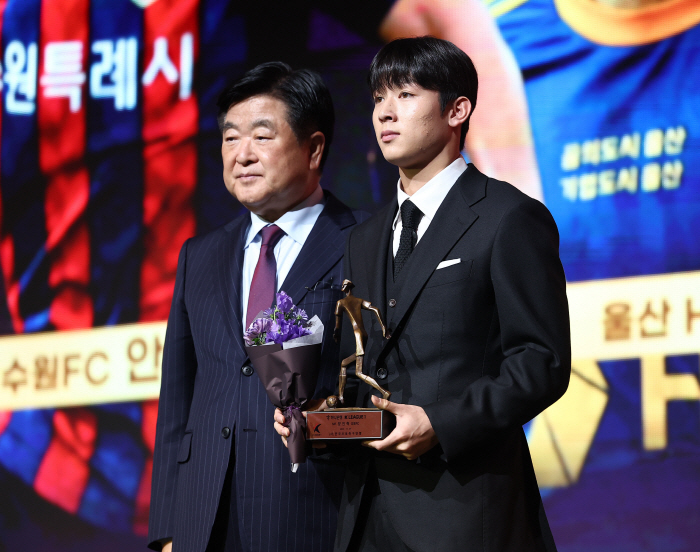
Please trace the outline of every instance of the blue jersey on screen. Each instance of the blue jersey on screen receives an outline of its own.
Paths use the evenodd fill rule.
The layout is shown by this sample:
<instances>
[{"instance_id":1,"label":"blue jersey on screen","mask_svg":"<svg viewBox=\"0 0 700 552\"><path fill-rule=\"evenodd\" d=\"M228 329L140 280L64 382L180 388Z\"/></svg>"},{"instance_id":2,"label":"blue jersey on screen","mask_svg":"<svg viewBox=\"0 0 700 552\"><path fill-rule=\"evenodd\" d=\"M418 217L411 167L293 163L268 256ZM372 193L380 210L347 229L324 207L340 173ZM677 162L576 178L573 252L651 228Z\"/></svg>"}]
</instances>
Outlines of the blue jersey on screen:
<instances>
[{"instance_id":1,"label":"blue jersey on screen","mask_svg":"<svg viewBox=\"0 0 700 552\"><path fill-rule=\"evenodd\" d=\"M553 0L527 0L507 12L509 2L495 0L489 3L502 33L523 72L545 201L555 218L561 234L561 256L569 281L609 278L700 269L700 103L697 95L700 88L700 72L696 70L700 55L700 24L651 43L632 46L612 46L595 43L573 30L560 16Z\"/></svg>"}]
</instances>

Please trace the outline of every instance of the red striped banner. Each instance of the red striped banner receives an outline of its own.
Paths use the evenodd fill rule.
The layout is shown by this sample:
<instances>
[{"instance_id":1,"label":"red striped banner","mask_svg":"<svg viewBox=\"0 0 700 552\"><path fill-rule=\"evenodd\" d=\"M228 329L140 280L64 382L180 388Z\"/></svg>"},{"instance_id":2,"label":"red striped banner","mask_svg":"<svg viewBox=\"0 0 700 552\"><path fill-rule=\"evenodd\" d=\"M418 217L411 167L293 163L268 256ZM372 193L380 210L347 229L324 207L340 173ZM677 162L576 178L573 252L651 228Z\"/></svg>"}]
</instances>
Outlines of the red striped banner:
<instances>
[{"instance_id":1,"label":"red striped banner","mask_svg":"<svg viewBox=\"0 0 700 552\"><path fill-rule=\"evenodd\" d=\"M14 241L12 235L8 233L7 235L0 235L0 262L2 266L8 309L10 313L15 333L23 333L24 329L23 319L20 315L19 304L20 290L19 283L14 277Z\"/></svg>"},{"instance_id":2,"label":"red striped banner","mask_svg":"<svg viewBox=\"0 0 700 552\"><path fill-rule=\"evenodd\" d=\"M92 326L93 317L92 300L88 292L90 277L90 238L85 216L89 195L89 175L84 164L86 125L85 113L89 26L89 0L66 0L59 2L44 0L42 4L39 76L39 85L37 97L40 166L47 179L45 206L47 238L46 247L50 260L49 284L55 295L50 308L50 320L56 329L74 329Z\"/></svg>"},{"instance_id":3,"label":"red striped banner","mask_svg":"<svg viewBox=\"0 0 700 552\"><path fill-rule=\"evenodd\" d=\"M197 154L195 138L198 128L198 104L192 87L194 65L198 56L199 39L198 22L198 0L160 0L144 9L143 112L144 168L144 257L141 270L140 321L167 320L174 285L178 253L183 242L195 233L195 217L192 203L197 179Z\"/></svg>"},{"instance_id":4,"label":"red striped banner","mask_svg":"<svg viewBox=\"0 0 700 552\"><path fill-rule=\"evenodd\" d=\"M155 443L156 422L157 418L158 400L152 400L142 403L142 435L144 444L148 447L149 453L143 471L135 502L134 522L133 529L136 534L145 535L148 533L148 523L151 489L151 480L153 465L153 454Z\"/></svg>"},{"instance_id":5,"label":"red striped banner","mask_svg":"<svg viewBox=\"0 0 700 552\"><path fill-rule=\"evenodd\" d=\"M77 512L90 475L89 461L93 454L97 435L97 420L94 414L88 410L82 409L59 410L54 413L54 435L40 466L34 481L34 488L38 494L71 513Z\"/></svg>"},{"instance_id":6,"label":"red striped banner","mask_svg":"<svg viewBox=\"0 0 700 552\"><path fill-rule=\"evenodd\" d=\"M9 425L12 414L10 411L0 411L0 434L2 434L5 430L8 425Z\"/></svg>"}]
</instances>

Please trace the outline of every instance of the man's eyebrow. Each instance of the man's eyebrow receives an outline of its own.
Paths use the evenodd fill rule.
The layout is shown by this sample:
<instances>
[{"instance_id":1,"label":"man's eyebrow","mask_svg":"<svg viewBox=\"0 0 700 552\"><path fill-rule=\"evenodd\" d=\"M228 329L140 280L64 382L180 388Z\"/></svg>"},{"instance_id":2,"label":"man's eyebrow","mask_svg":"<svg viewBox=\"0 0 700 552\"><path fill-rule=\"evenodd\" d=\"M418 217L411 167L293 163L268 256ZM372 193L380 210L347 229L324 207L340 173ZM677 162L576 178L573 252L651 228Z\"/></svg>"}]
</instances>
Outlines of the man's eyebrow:
<instances>
[{"instance_id":1,"label":"man's eyebrow","mask_svg":"<svg viewBox=\"0 0 700 552\"><path fill-rule=\"evenodd\" d=\"M275 130L276 128L274 124L271 120L267 119L255 119L251 125L251 128L263 127L268 129L271 130Z\"/></svg>"},{"instance_id":2,"label":"man's eyebrow","mask_svg":"<svg viewBox=\"0 0 700 552\"><path fill-rule=\"evenodd\" d=\"M270 119L255 119L250 126L252 129L260 127L266 128L270 130L277 130L274 124ZM229 129L240 130L238 125L230 121L226 120L222 126L222 131L225 131Z\"/></svg>"}]
</instances>

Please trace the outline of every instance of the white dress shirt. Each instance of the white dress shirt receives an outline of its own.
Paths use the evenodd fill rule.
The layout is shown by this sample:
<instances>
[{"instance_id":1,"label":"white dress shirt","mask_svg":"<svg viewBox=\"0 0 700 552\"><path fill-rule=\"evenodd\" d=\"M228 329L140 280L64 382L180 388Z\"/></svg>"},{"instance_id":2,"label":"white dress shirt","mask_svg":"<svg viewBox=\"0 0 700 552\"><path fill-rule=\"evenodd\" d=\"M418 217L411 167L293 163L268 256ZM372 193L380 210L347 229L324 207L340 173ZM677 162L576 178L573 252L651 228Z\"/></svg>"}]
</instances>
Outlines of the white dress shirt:
<instances>
[{"instance_id":1,"label":"white dress shirt","mask_svg":"<svg viewBox=\"0 0 700 552\"><path fill-rule=\"evenodd\" d=\"M401 215L401 206L405 200L410 199L423 214L417 230L417 241L419 241L426 231L441 204L456 181L467 168L467 163L461 155L454 161L430 180L411 196L403 191L400 178L397 185L398 210L393 223L393 254L396 255L399 245L402 228Z\"/></svg>"},{"instance_id":2,"label":"white dress shirt","mask_svg":"<svg viewBox=\"0 0 700 552\"><path fill-rule=\"evenodd\" d=\"M273 223L267 221L250 212L251 222L248 228L244 249L244 259L242 273L241 300L242 308L242 319L245 324L250 287L255 269L260 255L262 238L259 232L264 227L274 223L285 232L274 248L274 253L277 269L277 282L276 289L280 292L280 287L291 269L296 259L325 205L322 188L318 186L316 190L304 201L292 210L287 212Z\"/></svg>"}]
</instances>

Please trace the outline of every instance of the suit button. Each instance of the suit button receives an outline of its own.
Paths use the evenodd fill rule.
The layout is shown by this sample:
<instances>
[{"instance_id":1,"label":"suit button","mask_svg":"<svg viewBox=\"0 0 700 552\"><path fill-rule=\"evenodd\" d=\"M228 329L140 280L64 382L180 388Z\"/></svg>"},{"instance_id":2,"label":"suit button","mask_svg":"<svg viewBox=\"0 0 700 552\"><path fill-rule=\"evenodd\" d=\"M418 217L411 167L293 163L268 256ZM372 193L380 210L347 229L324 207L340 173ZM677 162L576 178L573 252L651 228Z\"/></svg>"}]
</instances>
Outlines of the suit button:
<instances>
[{"instance_id":1,"label":"suit button","mask_svg":"<svg viewBox=\"0 0 700 552\"><path fill-rule=\"evenodd\" d=\"M223 427L221 431L223 438L228 439L231 433L231 431L229 427Z\"/></svg>"},{"instance_id":2,"label":"suit button","mask_svg":"<svg viewBox=\"0 0 700 552\"><path fill-rule=\"evenodd\" d=\"M396 306L396 300L392 298L393 299L390 299L388 303L389 307L393 307L392 308Z\"/></svg>"},{"instance_id":3,"label":"suit button","mask_svg":"<svg viewBox=\"0 0 700 552\"><path fill-rule=\"evenodd\" d=\"M250 376L252 375L254 371L252 365L251 365L247 363L242 366L241 370L244 376Z\"/></svg>"},{"instance_id":4,"label":"suit button","mask_svg":"<svg viewBox=\"0 0 700 552\"><path fill-rule=\"evenodd\" d=\"M377 378L382 380L387 378L388 373L386 368L382 367L377 370Z\"/></svg>"}]
</instances>

